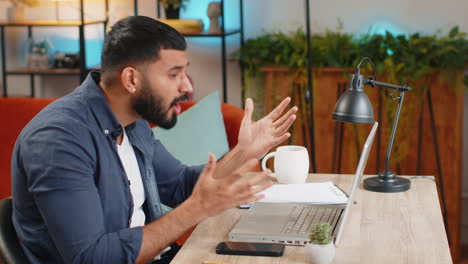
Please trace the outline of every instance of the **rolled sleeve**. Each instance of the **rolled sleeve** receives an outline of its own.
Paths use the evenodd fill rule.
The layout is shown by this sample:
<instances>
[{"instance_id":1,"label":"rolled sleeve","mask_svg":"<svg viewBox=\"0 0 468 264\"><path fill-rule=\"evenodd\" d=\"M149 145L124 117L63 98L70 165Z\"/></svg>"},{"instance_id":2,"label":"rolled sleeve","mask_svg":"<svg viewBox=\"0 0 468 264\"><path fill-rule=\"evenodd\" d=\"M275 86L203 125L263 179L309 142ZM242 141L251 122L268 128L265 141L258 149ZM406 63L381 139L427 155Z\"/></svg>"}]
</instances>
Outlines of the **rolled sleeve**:
<instances>
[{"instance_id":1,"label":"rolled sleeve","mask_svg":"<svg viewBox=\"0 0 468 264\"><path fill-rule=\"evenodd\" d=\"M126 228L110 233L105 226L103 207L95 182L96 153L91 141L83 144L82 135L87 131L72 131L59 125L48 125L34 131L21 142L22 163L28 182L28 190L33 196L38 209L51 237L65 263L134 263L138 255L142 241L142 228Z\"/></svg>"}]
</instances>

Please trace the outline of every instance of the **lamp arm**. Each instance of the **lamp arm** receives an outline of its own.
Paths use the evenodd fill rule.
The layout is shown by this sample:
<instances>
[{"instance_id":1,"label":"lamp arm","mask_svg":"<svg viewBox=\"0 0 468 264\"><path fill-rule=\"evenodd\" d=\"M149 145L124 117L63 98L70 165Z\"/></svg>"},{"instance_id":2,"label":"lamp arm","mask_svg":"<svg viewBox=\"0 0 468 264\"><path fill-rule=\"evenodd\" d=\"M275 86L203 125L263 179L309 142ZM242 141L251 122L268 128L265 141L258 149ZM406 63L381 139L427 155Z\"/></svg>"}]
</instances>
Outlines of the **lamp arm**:
<instances>
[{"instance_id":1,"label":"lamp arm","mask_svg":"<svg viewBox=\"0 0 468 264\"><path fill-rule=\"evenodd\" d=\"M412 89L406 85L400 86L402 85L397 85L376 81L371 75L370 79L364 80L364 83L373 87L377 85L378 86L386 88L389 88L400 91L399 102L397 109L396 115L393 124L390 139L387 151L385 165L385 171L384 175L387 176L391 175L389 170L390 162L390 158L392 150L399 119L402 106L404 99L404 95L406 91L410 91Z\"/></svg>"},{"instance_id":2,"label":"lamp arm","mask_svg":"<svg viewBox=\"0 0 468 264\"><path fill-rule=\"evenodd\" d=\"M402 86L398 85L391 84L378 81L377 81L371 76L370 78L364 81L364 83L373 87L377 85L382 87L395 89L401 91L408 91L412 90L411 88L405 85Z\"/></svg>"},{"instance_id":3,"label":"lamp arm","mask_svg":"<svg viewBox=\"0 0 468 264\"><path fill-rule=\"evenodd\" d=\"M390 139L387 151L386 158L385 168L385 172L389 172L390 160L390 158L394 141L399 119L402 106L404 99L405 90L400 91L399 102L397 109L396 115L393 124Z\"/></svg>"}]
</instances>

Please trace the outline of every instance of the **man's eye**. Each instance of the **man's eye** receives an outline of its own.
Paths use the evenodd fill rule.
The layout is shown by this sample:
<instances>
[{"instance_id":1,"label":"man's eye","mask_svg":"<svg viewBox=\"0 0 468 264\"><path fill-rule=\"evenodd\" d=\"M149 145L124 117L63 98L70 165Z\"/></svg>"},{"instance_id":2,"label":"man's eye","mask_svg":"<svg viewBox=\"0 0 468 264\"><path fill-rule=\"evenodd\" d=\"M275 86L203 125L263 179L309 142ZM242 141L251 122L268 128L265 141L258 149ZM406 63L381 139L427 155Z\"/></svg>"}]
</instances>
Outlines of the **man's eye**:
<instances>
[{"instance_id":1,"label":"man's eye","mask_svg":"<svg viewBox=\"0 0 468 264\"><path fill-rule=\"evenodd\" d=\"M178 74L170 74L170 76L169 74L170 78L176 78Z\"/></svg>"}]
</instances>

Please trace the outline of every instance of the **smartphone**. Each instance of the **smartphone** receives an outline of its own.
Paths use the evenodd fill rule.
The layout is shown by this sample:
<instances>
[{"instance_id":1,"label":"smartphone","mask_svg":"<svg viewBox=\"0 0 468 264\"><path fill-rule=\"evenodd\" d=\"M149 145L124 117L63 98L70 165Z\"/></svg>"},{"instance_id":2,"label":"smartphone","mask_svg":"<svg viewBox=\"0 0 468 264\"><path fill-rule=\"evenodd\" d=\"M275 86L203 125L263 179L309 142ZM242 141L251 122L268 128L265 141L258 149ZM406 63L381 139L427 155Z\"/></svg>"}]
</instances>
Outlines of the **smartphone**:
<instances>
[{"instance_id":1,"label":"smartphone","mask_svg":"<svg viewBox=\"0 0 468 264\"><path fill-rule=\"evenodd\" d=\"M216 254L238 255L257 256L269 256L278 257L283 255L285 245L281 244L267 243L260 243L238 242L222 242L217 245L216 250Z\"/></svg>"}]
</instances>

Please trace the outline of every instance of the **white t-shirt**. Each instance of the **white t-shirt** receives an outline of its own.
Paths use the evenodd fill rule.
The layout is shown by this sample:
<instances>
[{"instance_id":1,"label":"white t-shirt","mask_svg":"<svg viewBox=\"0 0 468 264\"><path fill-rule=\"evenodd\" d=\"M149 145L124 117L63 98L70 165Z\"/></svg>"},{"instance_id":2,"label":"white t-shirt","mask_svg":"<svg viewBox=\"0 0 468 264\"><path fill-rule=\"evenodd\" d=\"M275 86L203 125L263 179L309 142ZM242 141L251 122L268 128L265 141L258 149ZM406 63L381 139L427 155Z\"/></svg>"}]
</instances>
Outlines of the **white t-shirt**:
<instances>
[{"instance_id":1,"label":"white t-shirt","mask_svg":"<svg viewBox=\"0 0 468 264\"><path fill-rule=\"evenodd\" d=\"M124 128L123 139L121 145L117 144L117 150L121 161L129 181L131 194L133 198L133 213L131 218L130 227L144 226L145 222L145 214L143 210L143 205L145 201L145 194L138 163L135 154L133 147L129 141Z\"/></svg>"},{"instance_id":2,"label":"white t-shirt","mask_svg":"<svg viewBox=\"0 0 468 264\"><path fill-rule=\"evenodd\" d=\"M144 226L145 222L145 214L143 209L143 205L145 201L145 194L140 171L139 167L133 147L129 141L124 128L123 139L120 145L116 143L118 154L122 163L130 184L130 188L131 194L133 198L133 205L134 205L132 217L131 218L130 227ZM170 247L167 247L158 255L154 258L155 260L160 259L160 255L170 250Z\"/></svg>"}]
</instances>

